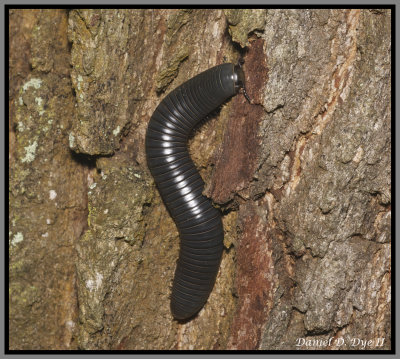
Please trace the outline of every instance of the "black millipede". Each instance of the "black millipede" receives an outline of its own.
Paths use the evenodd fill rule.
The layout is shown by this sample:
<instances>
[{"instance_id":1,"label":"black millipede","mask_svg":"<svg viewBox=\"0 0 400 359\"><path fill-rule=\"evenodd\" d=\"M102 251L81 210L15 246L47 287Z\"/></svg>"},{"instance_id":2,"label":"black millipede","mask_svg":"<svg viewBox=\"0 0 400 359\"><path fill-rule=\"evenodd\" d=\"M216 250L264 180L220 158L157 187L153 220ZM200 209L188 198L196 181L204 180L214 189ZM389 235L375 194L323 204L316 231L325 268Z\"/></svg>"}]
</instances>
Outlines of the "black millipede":
<instances>
[{"instance_id":1,"label":"black millipede","mask_svg":"<svg viewBox=\"0 0 400 359\"><path fill-rule=\"evenodd\" d=\"M180 320L191 318L204 306L212 290L218 272L223 250L223 226L220 212L212 204L211 200L203 195L204 182L189 155L187 144L191 132L208 114L216 109L242 89L247 100L249 100L244 87L244 75L240 64L225 63L214 67L192 78L169 93L156 108L149 122L145 142L147 160L148 166L163 200L178 229L180 237L180 251L172 287L171 302L171 311L174 318Z\"/></svg>"}]
</instances>

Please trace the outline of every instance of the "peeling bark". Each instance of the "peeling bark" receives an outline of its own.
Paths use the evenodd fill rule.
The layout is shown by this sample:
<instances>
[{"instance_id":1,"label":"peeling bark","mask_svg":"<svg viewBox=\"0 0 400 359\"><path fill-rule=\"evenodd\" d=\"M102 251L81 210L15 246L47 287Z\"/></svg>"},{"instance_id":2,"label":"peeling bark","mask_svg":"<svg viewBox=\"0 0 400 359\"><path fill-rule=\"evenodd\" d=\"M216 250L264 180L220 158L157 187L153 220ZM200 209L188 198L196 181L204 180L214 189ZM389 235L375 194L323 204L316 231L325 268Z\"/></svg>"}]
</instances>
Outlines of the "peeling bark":
<instances>
[{"instance_id":1,"label":"peeling bark","mask_svg":"<svg viewBox=\"0 0 400 359\"><path fill-rule=\"evenodd\" d=\"M271 350L360 349L362 344L354 339L372 342L364 350L391 348L391 87L391 10L292 10L98 9L94 10L11 10L10 15L10 184L9 189L10 349L254 349ZM206 184L205 192L223 212L225 250L216 284L206 305L193 320L182 324L173 320L169 308L169 297L179 246L178 233L157 192L146 165L144 143L146 127L152 113L165 94L199 72L224 61L235 62L241 56L245 61L246 86L252 104L239 94L215 112L188 142L191 154Z\"/></svg>"}]
</instances>

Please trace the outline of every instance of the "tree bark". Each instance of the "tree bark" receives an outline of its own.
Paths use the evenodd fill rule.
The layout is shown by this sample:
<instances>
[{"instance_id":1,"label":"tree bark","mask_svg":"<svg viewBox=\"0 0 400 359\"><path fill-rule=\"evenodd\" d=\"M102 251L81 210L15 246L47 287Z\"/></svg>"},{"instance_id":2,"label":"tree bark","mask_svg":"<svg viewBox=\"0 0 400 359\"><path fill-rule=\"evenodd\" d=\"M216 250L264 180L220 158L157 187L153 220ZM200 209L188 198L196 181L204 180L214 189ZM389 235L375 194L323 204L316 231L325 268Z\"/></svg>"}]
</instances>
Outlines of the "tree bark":
<instances>
[{"instance_id":1,"label":"tree bark","mask_svg":"<svg viewBox=\"0 0 400 359\"><path fill-rule=\"evenodd\" d=\"M100 9L94 10L10 10L9 129L10 148L9 225L10 349L247 349L278 350L391 349L391 10L201 10ZM207 304L194 319L184 324L173 320L169 307L170 290L179 250L179 237L175 226L159 196L146 164L144 141L147 124L157 104L170 91L198 73L222 62L236 62L240 56L245 60L246 88L252 101L250 105L240 93L210 117L189 142L190 152L206 184L205 192L222 211L225 234L223 258L217 280Z\"/></svg>"}]
</instances>

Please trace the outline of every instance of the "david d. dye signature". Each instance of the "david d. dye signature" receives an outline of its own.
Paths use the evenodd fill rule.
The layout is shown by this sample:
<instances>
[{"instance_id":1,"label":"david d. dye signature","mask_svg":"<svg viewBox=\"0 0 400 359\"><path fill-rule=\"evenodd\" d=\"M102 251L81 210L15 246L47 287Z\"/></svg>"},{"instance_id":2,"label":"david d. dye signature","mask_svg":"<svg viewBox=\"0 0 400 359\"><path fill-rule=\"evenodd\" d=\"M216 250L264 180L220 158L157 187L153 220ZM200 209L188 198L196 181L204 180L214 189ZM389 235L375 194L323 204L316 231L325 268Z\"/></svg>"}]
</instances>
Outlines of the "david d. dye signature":
<instances>
[{"instance_id":1,"label":"david d. dye signature","mask_svg":"<svg viewBox=\"0 0 400 359\"><path fill-rule=\"evenodd\" d=\"M309 348L319 348L336 347L340 347L346 344L353 348L359 349L363 349L378 348L384 345L385 338L369 339L371 340L354 337L354 338L345 339L341 337L337 338L331 337L328 339L318 339L296 338L296 347Z\"/></svg>"}]
</instances>

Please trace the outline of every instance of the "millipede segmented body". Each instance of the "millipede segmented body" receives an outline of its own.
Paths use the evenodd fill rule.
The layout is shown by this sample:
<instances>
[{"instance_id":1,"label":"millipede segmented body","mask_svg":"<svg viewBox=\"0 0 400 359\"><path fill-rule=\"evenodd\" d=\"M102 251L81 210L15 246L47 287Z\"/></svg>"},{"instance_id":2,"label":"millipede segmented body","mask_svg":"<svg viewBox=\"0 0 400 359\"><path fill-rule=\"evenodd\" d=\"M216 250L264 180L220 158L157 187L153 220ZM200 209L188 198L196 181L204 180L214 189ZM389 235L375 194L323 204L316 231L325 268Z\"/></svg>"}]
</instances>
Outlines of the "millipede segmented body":
<instances>
[{"instance_id":1,"label":"millipede segmented body","mask_svg":"<svg viewBox=\"0 0 400 359\"><path fill-rule=\"evenodd\" d=\"M223 228L220 211L213 207L211 201L202 194L204 183L189 155L187 142L192 129L205 117L244 87L244 76L240 66L227 63L212 68L192 78L168 94L157 107L150 120L146 135L146 151L148 166L163 200L177 226L180 237L180 252L172 288L171 303L171 310L174 317L179 320L188 319L197 313L206 302L215 282L219 267L223 249Z\"/></svg>"}]
</instances>

